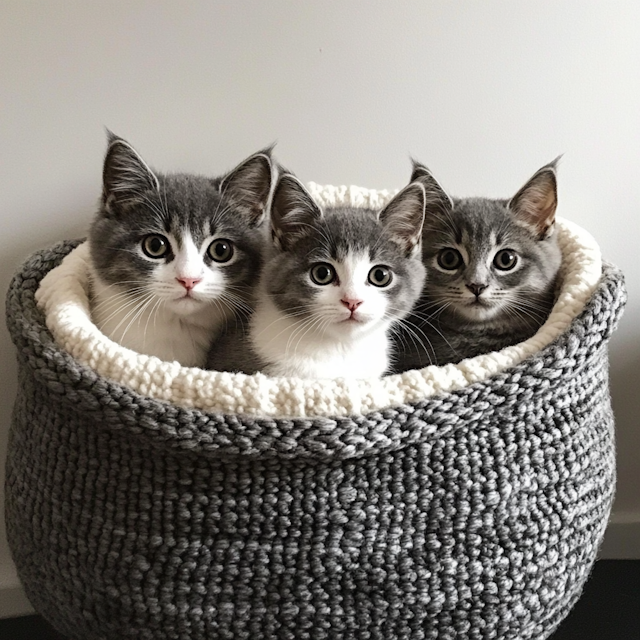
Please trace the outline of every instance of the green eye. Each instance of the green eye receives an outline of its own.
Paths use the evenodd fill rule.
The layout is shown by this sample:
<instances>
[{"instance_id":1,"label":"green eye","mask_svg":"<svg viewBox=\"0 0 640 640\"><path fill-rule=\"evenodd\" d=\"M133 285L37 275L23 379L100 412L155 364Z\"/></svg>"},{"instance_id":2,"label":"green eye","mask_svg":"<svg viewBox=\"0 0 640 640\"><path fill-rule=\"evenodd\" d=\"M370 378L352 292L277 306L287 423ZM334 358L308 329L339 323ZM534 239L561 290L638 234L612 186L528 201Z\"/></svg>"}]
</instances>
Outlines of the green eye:
<instances>
[{"instance_id":1,"label":"green eye","mask_svg":"<svg viewBox=\"0 0 640 640\"><path fill-rule=\"evenodd\" d=\"M334 281L336 277L335 269L329 263L318 263L311 268L310 273L311 280L318 285L327 285Z\"/></svg>"},{"instance_id":2,"label":"green eye","mask_svg":"<svg viewBox=\"0 0 640 640\"><path fill-rule=\"evenodd\" d=\"M207 249L207 253L212 260L219 263L224 263L229 261L233 257L234 251L234 247L231 241L224 239L219 239L212 242Z\"/></svg>"},{"instance_id":3,"label":"green eye","mask_svg":"<svg viewBox=\"0 0 640 640\"><path fill-rule=\"evenodd\" d=\"M513 269L516 265L518 261L518 257L515 251L509 249L505 249L498 252L495 256L493 262L494 266L498 269L503 271L507 271Z\"/></svg>"},{"instance_id":4,"label":"green eye","mask_svg":"<svg viewBox=\"0 0 640 640\"><path fill-rule=\"evenodd\" d=\"M164 257L168 253L170 246L168 239L162 235L156 234L146 236L142 241L141 247L145 255L154 259L159 259Z\"/></svg>"},{"instance_id":5,"label":"green eye","mask_svg":"<svg viewBox=\"0 0 640 640\"><path fill-rule=\"evenodd\" d=\"M392 273L390 269L382 265L378 265L373 267L370 271L368 275L368 281L373 285L379 287L386 287L391 283L392 279Z\"/></svg>"},{"instance_id":6,"label":"green eye","mask_svg":"<svg viewBox=\"0 0 640 640\"><path fill-rule=\"evenodd\" d=\"M438 253L437 262L440 267L445 270L457 270L464 262L460 252L452 248L445 248Z\"/></svg>"}]
</instances>

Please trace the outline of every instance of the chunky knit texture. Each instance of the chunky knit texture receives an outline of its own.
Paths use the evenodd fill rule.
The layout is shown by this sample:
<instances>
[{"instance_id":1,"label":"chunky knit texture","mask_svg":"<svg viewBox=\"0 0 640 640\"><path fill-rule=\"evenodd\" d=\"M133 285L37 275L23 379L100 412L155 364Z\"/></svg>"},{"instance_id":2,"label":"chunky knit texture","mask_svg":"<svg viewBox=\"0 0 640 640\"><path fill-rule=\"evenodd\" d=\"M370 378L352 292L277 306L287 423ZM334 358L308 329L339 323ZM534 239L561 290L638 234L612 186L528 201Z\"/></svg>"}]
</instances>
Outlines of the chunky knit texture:
<instances>
[{"instance_id":1,"label":"chunky knit texture","mask_svg":"<svg viewBox=\"0 0 640 640\"><path fill-rule=\"evenodd\" d=\"M20 577L35 608L69 638L165 640L385 640L546 639L578 597L595 558L610 511L615 482L613 424L608 387L607 343L625 304L621 272L608 264L585 309L552 344L505 371L450 393L350 417L270 418L206 412L153 399L99 375L56 346L34 297L42 277L60 262L73 246L66 243L34 255L14 278L7 297L7 321L17 349L20 376L9 447L6 514L9 540Z\"/></svg>"}]
</instances>

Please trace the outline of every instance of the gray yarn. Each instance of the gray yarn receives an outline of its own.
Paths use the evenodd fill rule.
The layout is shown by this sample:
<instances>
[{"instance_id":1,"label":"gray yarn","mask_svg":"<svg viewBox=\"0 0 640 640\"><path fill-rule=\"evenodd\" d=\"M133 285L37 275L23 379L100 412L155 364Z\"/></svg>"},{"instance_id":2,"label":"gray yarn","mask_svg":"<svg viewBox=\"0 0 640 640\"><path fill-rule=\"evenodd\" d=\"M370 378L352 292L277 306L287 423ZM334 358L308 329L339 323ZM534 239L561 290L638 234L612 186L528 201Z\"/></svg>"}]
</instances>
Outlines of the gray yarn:
<instances>
[{"instance_id":1,"label":"gray yarn","mask_svg":"<svg viewBox=\"0 0 640 640\"><path fill-rule=\"evenodd\" d=\"M576 602L594 561L610 512L615 483L613 423L608 386L607 342L623 310L625 295L622 274L606 264L599 286L582 314L559 340L513 369L463 390L367 415L335 419L258 419L188 410L143 397L82 367L54 344L33 299L40 280L74 245L65 243L34 255L14 278L7 296L7 320L19 357L19 390L13 415L6 477L8 538L21 580L34 607L63 633L75 639L373 640L546 639Z\"/></svg>"}]
</instances>

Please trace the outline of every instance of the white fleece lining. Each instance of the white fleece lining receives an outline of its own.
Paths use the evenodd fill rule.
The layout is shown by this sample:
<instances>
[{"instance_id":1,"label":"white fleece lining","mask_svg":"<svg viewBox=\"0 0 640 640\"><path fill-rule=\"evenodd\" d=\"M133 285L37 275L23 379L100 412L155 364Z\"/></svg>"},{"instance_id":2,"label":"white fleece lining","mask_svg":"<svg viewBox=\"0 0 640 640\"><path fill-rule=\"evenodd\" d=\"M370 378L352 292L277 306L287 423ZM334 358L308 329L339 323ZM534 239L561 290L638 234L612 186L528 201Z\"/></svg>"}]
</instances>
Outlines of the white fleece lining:
<instances>
[{"instance_id":1,"label":"white fleece lining","mask_svg":"<svg viewBox=\"0 0 640 640\"><path fill-rule=\"evenodd\" d=\"M305 380L296 378L272 378L262 374L248 375L183 367L176 362L165 362L153 356L142 355L121 346L104 336L92 322L90 314L89 252L87 243L83 243L67 255L61 264L44 277L36 294L36 301L46 316L46 323L57 344L79 362L92 368L100 375L126 386L140 394L169 402L182 407L217 412L273 417L343 416L366 413L422 400L436 394L456 390L489 377L517 364L546 346L562 333L582 310L594 291L601 275L601 257L598 245L590 234L573 223L559 218L557 225L558 240L563 254L560 294L547 321L534 336L522 343L460 362L439 367L433 366L376 379ZM322 186L310 183L310 191L320 205L339 204L380 208L395 192L349 187Z\"/></svg>"}]
</instances>

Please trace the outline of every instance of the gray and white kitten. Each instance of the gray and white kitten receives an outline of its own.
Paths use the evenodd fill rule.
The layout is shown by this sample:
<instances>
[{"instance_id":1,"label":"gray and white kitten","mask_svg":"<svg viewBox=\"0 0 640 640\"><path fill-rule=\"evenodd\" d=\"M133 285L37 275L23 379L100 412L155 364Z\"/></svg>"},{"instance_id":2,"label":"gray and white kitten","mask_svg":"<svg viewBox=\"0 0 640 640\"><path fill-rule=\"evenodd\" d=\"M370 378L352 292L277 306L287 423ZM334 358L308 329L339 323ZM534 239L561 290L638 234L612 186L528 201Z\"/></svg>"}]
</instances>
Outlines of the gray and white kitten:
<instances>
[{"instance_id":1,"label":"gray and white kitten","mask_svg":"<svg viewBox=\"0 0 640 640\"><path fill-rule=\"evenodd\" d=\"M545 321L554 303L556 280L561 261L561 255L554 229L557 202L556 159L536 172L526 184L509 200L481 198L450 199L426 167L415 162L412 178L424 185L427 196L427 209L422 242L422 255L429 277L417 307L396 338L399 371L460 361L484 353L498 350L530 338Z\"/></svg>"},{"instance_id":2,"label":"gray and white kitten","mask_svg":"<svg viewBox=\"0 0 640 640\"><path fill-rule=\"evenodd\" d=\"M99 329L110 338L128 348L187 366L203 366L212 341L236 314L250 311L254 278L260 267L265 232L260 228L267 217L269 199L275 174L268 149L250 157L221 179L187 174L162 174L152 170L128 142L110 133L103 171L103 191L98 213L90 229L89 239L92 264L92 317Z\"/></svg>"},{"instance_id":3,"label":"gray and white kitten","mask_svg":"<svg viewBox=\"0 0 640 640\"><path fill-rule=\"evenodd\" d=\"M210 368L251 373L261 371L271 375L307 378L361 378L381 376L390 366L390 330L412 309L420 294L425 276L420 250L425 204L424 187L418 182L408 185L380 211L348 207L332 207L322 210L294 175L281 175L274 193L271 210L272 249L261 274L255 311L247 325L233 330L214 344L207 363Z\"/></svg>"}]
</instances>

